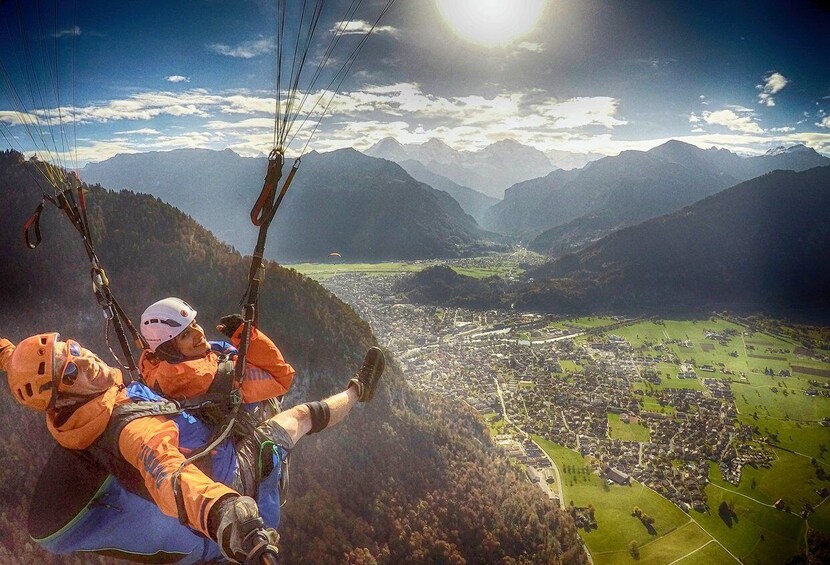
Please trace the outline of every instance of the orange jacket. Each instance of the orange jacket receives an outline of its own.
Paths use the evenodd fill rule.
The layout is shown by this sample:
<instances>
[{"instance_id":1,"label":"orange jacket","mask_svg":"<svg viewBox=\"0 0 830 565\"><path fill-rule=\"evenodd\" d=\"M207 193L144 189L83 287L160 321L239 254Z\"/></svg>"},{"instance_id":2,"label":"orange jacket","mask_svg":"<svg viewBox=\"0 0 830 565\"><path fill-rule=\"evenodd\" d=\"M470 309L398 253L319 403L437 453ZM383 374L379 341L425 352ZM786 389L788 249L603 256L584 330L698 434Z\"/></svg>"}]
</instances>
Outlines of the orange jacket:
<instances>
[{"instance_id":1,"label":"orange jacket","mask_svg":"<svg viewBox=\"0 0 830 565\"><path fill-rule=\"evenodd\" d=\"M163 416L137 418L125 426L119 437L119 447L122 457L138 470L148 491L156 504L164 514L177 518L178 512L172 485L172 476L186 457L179 449L178 428L173 421ZM52 413L47 414L47 427L59 444L69 449L84 449L93 443L105 430L114 407L130 401L119 379L119 383L100 396L88 402L74 412L68 420L59 426L55 426ZM181 485L188 525L209 537L210 533L207 528L207 516L214 502L225 494L239 494L225 485L212 480L193 464L185 466L181 474Z\"/></svg>"},{"instance_id":2,"label":"orange jacket","mask_svg":"<svg viewBox=\"0 0 830 565\"><path fill-rule=\"evenodd\" d=\"M146 349L142 354L139 364L141 374L148 386L158 390L165 397L178 400L194 397L206 393L212 383L219 361L217 353L211 350L202 358L172 364L147 355ZM283 395L287 392L293 380L295 372L291 365L285 362L283 355L274 343L263 333L253 328L246 360L246 377L241 384L242 401L246 403L258 402ZM232 344L238 347L243 326L240 327L231 339Z\"/></svg>"},{"instance_id":3,"label":"orange jacket","mask_svg":"<svg viewBox=\"0 0 830 565\"><path fill-rule=\"evenodd\" d=\"M138 418L128 423L121 432L118 443L122 458L138 470L149 493L162 512L176 518L178 513L172 486L172 475L186 458L179 448L179 429L173 421L163 416ZM66 421L56 426L54 411L47 412L47 428L58 443L67 449L82 450L93 444L105 431L115 407L132 401L126 394L121 373L117 370L114 385L102 394L94 398L75 410ZM213 504L221 497L227 494L239 494L222 483L213 481L193 464L185 466L181 474L181 484L188 524L192 528L210 537L207 527L207 516ZM15 346L7 340L0 338L0 369L6 367Z\"/></svg>"}]
</instances>

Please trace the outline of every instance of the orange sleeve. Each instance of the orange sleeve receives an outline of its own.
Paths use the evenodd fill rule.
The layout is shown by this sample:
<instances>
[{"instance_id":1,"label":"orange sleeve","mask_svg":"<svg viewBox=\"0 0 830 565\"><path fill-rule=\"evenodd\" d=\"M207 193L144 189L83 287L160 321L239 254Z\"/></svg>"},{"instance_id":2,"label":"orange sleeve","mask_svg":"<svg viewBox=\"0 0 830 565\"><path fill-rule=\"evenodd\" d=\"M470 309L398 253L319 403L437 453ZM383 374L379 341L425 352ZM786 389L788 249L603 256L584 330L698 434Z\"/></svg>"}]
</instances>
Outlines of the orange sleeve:
<instances>
[{"instance_id":1,"label":"orange sleeve","mask_svg":"<svg viewBox=\"0 0 830 565\"><path fill-rule=\"evenodd\" d=\"M148 418L139 418L127 424L119 437L119 448L124 458L141 473L145 485L157 505L164 514L174 517L178 517L177 507L172 485L173 474L185 458L179 449L178 427L172 422L163 416ZM225 494L239 494L223 484L213 481L194 465L190 464L184 467L180 481L188 524L191 527L210 537L207 527L208 514L213 504Z\"/></svg>"},{"instance_id":2,"label":"orange sleeve","mask_svg":"<svg viewBox=\"0 0 830 565\"><path fill-rule=\"evenodd\" d=\"M285 394L291 386L295 372L292 366L286 362L281 352L271 339L253 327L246 360L246 377L242 384L242 398L245 403L258 402ZM238 347L243 326L240 327L232 338L232 343Z\"/></svg>"},{"instance_id":3,"label":"orange sleeve","mask_svg":"<svg viewBox=\"0 0 830 565\"><path fill-rule=\"evenodd\" d=\"M144 351L140 359L139 364L140 371L145 381L150 387L160 391L165 397L179 400L193 397L206 393L212 382L217 368L216 355L210 355L203 358L174 364L151 358Z\"/></svg>"}]
</instances>

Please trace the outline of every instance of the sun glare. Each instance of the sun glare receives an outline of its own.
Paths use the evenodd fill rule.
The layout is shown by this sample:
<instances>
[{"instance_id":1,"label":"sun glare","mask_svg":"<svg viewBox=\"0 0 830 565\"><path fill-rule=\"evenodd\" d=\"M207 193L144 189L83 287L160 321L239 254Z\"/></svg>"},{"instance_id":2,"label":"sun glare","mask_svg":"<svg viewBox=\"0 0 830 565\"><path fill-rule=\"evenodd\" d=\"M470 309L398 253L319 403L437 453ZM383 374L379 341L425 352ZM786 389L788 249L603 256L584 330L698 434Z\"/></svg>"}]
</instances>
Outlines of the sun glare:
<instances>
[{"instance_id":1,"label":"sun glare","mask_svg":"<svg viewBox=\"0 0 830 565\"><path fill-rule=\"evenodd\" d=\"M546 0L435 0L443 17L453 28L459 36L471 42L485 46L493 46L506 45L527 33L533 28L541 15Z\"/></svg>"}]
</instances>

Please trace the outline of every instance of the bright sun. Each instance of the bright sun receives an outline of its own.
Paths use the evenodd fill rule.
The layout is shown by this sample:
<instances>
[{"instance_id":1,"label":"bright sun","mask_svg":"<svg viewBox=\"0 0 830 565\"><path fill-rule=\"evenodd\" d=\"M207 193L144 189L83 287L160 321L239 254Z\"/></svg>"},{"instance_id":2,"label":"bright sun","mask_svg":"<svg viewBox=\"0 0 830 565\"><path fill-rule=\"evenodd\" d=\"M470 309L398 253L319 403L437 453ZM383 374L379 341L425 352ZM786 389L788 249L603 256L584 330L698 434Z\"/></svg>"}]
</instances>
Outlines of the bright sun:
<instances>
[{"instance_id":1,"label":"bright sun","mask_svg":"<svg viewBox=\"0 0 830 565\"><path fill-rule=\"evenodd\" d=\"M505 45L530 31L539 19L545 4L545 0L435 0L443 17L455 30L459 36L474 43L485 46Z\"/></svg>"}]
</instances>

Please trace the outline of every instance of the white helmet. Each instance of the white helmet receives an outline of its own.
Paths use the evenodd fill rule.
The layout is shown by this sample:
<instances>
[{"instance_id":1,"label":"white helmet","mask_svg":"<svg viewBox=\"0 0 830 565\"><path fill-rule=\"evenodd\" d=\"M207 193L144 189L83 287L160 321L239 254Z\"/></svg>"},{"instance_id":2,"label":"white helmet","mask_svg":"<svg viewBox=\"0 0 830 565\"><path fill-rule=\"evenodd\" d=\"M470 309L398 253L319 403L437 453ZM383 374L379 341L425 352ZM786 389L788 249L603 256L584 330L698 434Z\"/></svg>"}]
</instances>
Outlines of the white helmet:
<instances>
[{"instance_id":1,"label":"white helmet","mask_svg":"<svg viewBox=\"0 0 830 565\"><path fill-rule=\"evenodd\" d=\"M191 323L198 313L188 304L179 298L168 297L149 306L144 312L141 317L140 332L147 342L150 350L155 352L157 347L181 334Z\"/></svg>"}]
</instances>

